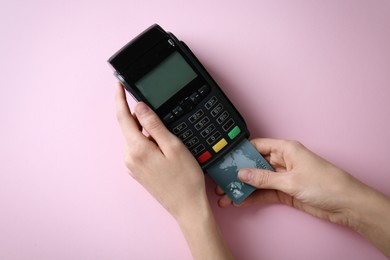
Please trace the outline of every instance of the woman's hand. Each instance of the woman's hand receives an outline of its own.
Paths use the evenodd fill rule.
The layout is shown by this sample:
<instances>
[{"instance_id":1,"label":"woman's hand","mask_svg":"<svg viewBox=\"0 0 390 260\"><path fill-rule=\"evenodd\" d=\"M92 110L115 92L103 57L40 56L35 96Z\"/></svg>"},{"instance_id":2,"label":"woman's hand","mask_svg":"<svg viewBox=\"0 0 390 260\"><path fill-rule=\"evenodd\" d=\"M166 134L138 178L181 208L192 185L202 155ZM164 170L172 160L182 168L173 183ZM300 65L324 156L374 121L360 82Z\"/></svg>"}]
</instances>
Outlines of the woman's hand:
<instances>
[{"instance_id":1,"label":"woman's hand","mask_svg":"<svg viewBox=\"0 0 390 260\"><path fill-rule=\"evenodd\" d=\"M280 203L288 205L320 218L328 220L334 223L345 225L357 231L367 238L390 258L390 221L385 221L390 215L390 198L362 183L344 171L338 168L312 152L298 142L268 139L253 139L252 143L256 148L272 165L276 172L259 169L240 169L239 174L239 179L259 189L237 207L259 203ZM219 202L219 207L228 207L232 202L217 186L217 194L221 195Z\"/></svg>"},{"instance_id":2,"label":"woman's hand","mask_svg":"<svg viewBox=\"0 0 390 260\"><path fill-rule=\"evenodd\" d=\"M116 92L117 117L126 141L127 148L125 158L125 162L131 176L147 189L176 219L184 214L191 214L193 210L204 209L208 202L205 189L204 179L204 175L199 165L192 155L179 139L167 130L156 114L145 103L138 103L135 108L135 116L132 115L126 101L125 94L123 87L119 85ZM150 137L146 137L142 132L142 128L150 134Z\"/></svg>"},{"instance_id":3,"label":"woman's hand","mask_svg":"<svg viewBox=\"0 0 390 260\"><path fill-rule=\"evenodd\" d=\"M207 198L203 171L193 156L180 140L174 135L168 131L155 113L145 103L138 103L135 108L135 116L131 114L122 85L118 84L116 91L116 103L117 117L126 141L126 149L125 162L131 176L144 186L177 221L187 241L195 259L232 259L231 253L223 241L216 223ZM151 137L146 137L142 132L142 128L149 133Z\"/></svg>"},{"instance_id":4,"label":"woman's hand","mask_svg":"<svg viewBox=\"0 0 390 260\"><path fill-rule=\"evenodd\" d=\"M349 193L354 192L360 192L362 184L351 176L313 153L297 142L289 141L266 139L255 139L251 141L256 148L270 163L277 173L259 169L241 169L239 173L239 177L242 181L259 188L256 192L240 205L241 206L255 203L270 202L277 202L287 204L317 217L323 218L340 224L344 224L348 225L348 216L351 204ZM231 204L226 195L219 200L219 206L225 207Z\"/></svg>"}]
</instances>

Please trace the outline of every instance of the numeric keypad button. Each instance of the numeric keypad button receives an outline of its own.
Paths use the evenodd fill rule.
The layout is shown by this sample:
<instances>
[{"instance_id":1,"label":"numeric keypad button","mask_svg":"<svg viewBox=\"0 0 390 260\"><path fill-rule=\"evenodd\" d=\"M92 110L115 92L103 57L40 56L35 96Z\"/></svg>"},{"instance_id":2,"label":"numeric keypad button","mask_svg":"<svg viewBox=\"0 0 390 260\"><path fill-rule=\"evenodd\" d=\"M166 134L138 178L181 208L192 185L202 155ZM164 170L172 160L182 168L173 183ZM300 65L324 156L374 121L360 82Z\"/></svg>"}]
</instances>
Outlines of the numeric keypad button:
<instances>
[{"instance_id":1,"label":"numeric keypad button","mask_svg":"<svg viewBox=\"0 0 390 260\"><path fill-rule=\"evenodd\" d=\"M216 97L214 96L208 100L205 104L206 105L204 105L207 110L208 110L214 106L217 102L218 101Z\"/></svg>"},{"instance_id":2,"label":"numeric keypad button","mask_svg":"<svg viewBox=\"0 0 390 260\"><path fill-rule=\"evenodd\" d=\"M200 144L197 146L192 150L191 149L192 154L197 155L203 151L205 150L205 146L202 144Z\"/></svg>"},{"instance_id":3,"label":"numeric keypad button","mask_svg":"<svg viewBox=\"0 0 390 260\"><path fill-rule=\"evenodd\" d=\"M235 123L233 119L231 117L222 127L224 131L228 131L234 124Z\"/></svg>"},{"instance_id":4,"label":"numeric keypad button","mask_svg":"<svg viewBox=\"0 0 390 260\"><path fill-rule=\"evenodd\" d=\"M198 136L197 138L196 136L192 138L186 142L185 141L185 145L189 148L190 148L199 142Z\"/></svg>"},{"instance_id":5,"label":"numeric keypad button","mask_svg":"<svg viewBox=\"0 0 390 260\"><path fill-rule=\"evenodd\" d=\"M205 128L201 133L201 136L204 138L211 134L216 128L214 125L215 124L211 124Z\"/></svg>"},{"instance_id":6,"label":"numeric keypad button","mask_svg":"<svg viewBox=\"0 0 390 260\"><path fill-rule=\"evenodd\" d=\"M195 130L199 130L201 129L210 122L209 118L207 117L203 117L200 121L195 124L194 127L197 129Z\"/></svg>"},{"instance_id":7,"label":"numeric keypad button","mask_svg":"<svg viewBox=\"0 0 390 260\"><path fill-rule=\"evenodd\" d=\"M200 109L188 118L191 123L193 123L200 119L204 114L203 110L201 109Z\"/></svg>"},{"instance_id":8,"label":"numeric keypad button","mask_svg":"<svg viewBox=\"0 0 390 260\"><path fill-rule=\"evenodd\" d=\"M225 111L216 119L219 124L221 124L228 118L229 114L227 111Z\"/></svg>"},{"instance_id":9,"label":"numeric keypad button","mask_svg":"<svg viewBox=\"0 0 390 260\"><path fill-rule=\"evenodd\" d=\"M178 137L182 140L184 140L192 136L193 134L192 130L189 129L187 130L182 134Z\"/></svg>"},{"instance_id":10,"label":"numeric keypad button","mask_svg":"<svg viewBox=\"0 0 390 260\"><path fill-rule=\"evenodd\" d=\"M214 109L213 107L213 111L212 109L210 113L213 117L215 117L223 110L223 106L220 102Z\"/></svg>"},{"instance_id":11,"label":"numeric keypad button","mask_svg":"<svg viewBox=\"0 0 390 260\"><path fill-rule=\"evenodd\" d=\"M177 126L173 128L173 132L176 134L180 133L181 132L185 129L187 128L187 124L184 122L181 123Z\"/></svg>"},{"instance_id":12,"label":"numeric keypad button","mask_svg":"<svg viewBox=\"0 0 390 260\"><path fill-rule=\"evenodd\" d=\"M218 132L213 133L207 140L207 143L210 145L214 143L215 142L220 139L221 135L220 132L216 131Z\"/></svg>"}]
</instances>

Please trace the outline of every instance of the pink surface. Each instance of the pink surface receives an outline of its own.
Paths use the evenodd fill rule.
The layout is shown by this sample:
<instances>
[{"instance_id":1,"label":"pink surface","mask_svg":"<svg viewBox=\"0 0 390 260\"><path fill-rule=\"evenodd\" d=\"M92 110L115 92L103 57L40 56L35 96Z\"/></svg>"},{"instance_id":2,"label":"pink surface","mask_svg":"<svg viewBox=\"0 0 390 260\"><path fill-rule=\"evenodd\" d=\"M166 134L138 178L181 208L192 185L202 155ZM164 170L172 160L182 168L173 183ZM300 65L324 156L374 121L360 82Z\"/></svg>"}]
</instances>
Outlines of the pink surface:
<instances>
[{"instance_id":1,"label":"pink surface","mask_svg":"<svg viewBox=\"0 0 390 260\"><path fill-rule=\"evenodd\" d=\"M18 1L3 1L0 5L0 55L0 259L189 259L190 253L175 222L150 195L127 175L123 162L124 143L114 115L113 93L115 80L106 62L107 58L145 28L156 22L186 41L233 101L247 120L253 135L300 140L310 148L377 189L390 194L390 169L389 165L390 129L390 3L384 0L370 1L203 1ZM357 234L345 228L328 223L281 205L222 210L217 207L212 182L208 180L209 198L224 234L237 259L385 259L380 253Z\"/></svg>"}]
</instances>

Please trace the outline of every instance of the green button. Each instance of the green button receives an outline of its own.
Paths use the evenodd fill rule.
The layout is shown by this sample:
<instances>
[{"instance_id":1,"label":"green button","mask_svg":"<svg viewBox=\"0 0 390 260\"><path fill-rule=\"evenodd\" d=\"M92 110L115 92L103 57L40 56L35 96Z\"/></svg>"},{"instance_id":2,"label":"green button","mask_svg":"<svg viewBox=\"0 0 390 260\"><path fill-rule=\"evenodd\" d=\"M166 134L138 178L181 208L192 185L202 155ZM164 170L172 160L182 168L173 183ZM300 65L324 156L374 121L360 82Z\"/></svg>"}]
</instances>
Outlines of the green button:
<instances>
[{"instance_id":1,"label":"green button","mask_svg":"<svg viewBox=\"0 0 390 260\"><path fill-rule=\"evenodd\" d=\"M241 131L239 127L237 126L236 126L228 133L228 137L229 135L230 139L234 139L238 134L240 134Z\"/></svg>"}]
</instances>

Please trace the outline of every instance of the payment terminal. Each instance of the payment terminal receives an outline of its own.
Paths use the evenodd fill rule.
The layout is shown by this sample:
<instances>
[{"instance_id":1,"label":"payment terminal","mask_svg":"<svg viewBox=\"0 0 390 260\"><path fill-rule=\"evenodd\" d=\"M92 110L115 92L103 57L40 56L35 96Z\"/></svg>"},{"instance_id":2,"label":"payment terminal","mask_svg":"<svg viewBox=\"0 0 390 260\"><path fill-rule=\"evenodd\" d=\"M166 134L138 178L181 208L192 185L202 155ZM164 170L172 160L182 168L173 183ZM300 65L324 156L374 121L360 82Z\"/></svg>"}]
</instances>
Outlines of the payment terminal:
<instances>
[{"instance_id":1,"label":"payment terminal","mask_svg":"<svg viewBox=\"0 0 390 260\"><path fill-rule=\"evenodd\" d=\"M162 120L168 129L178 137L191 152L201 166L228 195L236 205L240 203L256 189L238 180L237 175L239 169L244 167L261 168L272 170L272 168L247 140L249 133L244 119L196 57L184 42L179 40L171 33L164 31L159 25L154 24L128 43L111 57L108 61L114 69L114 74L135 99L144 102L150 106Z\"/></svg>"}]
</instances>

